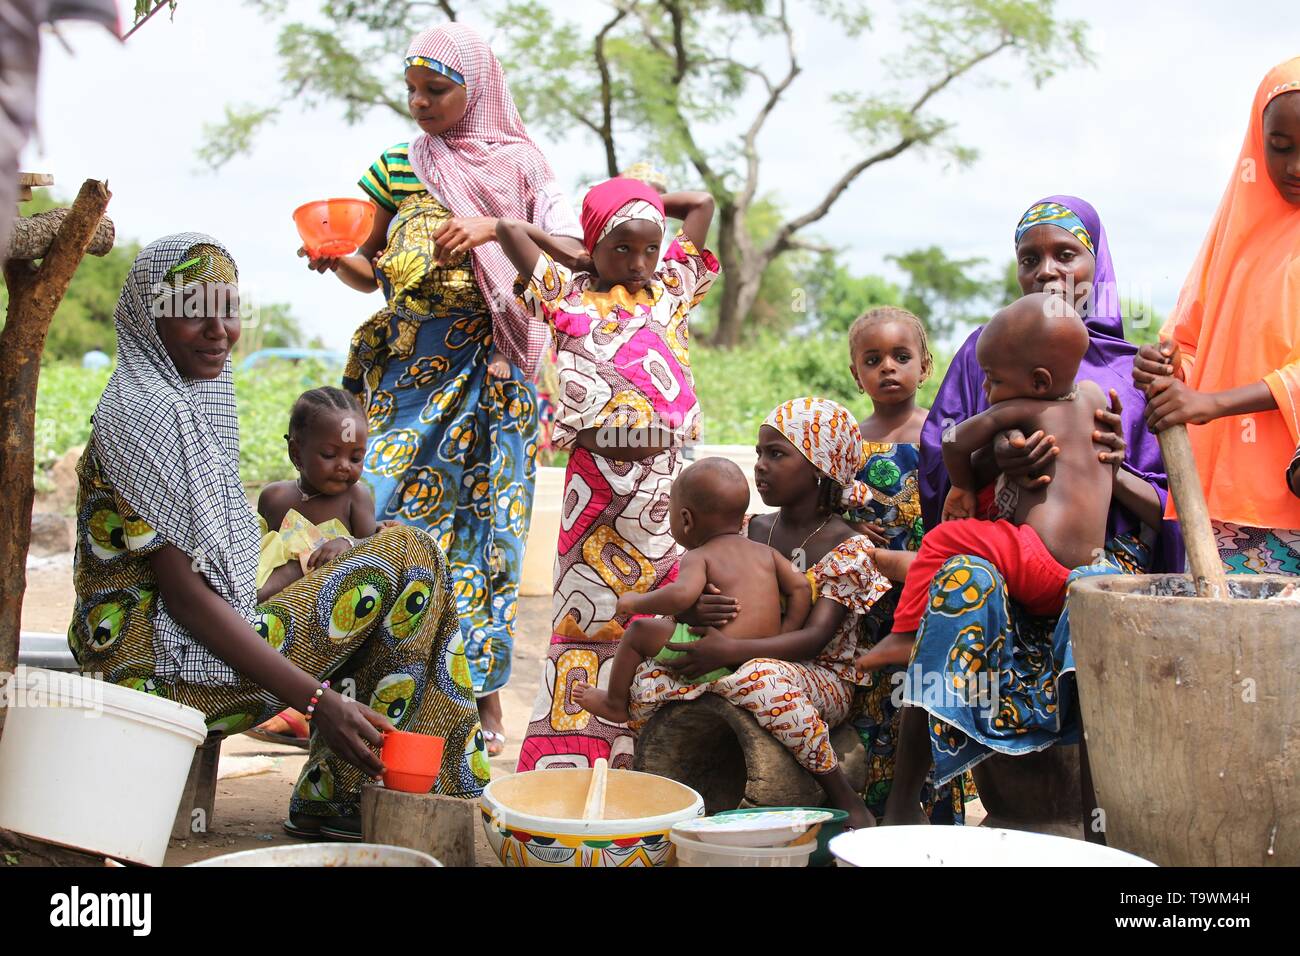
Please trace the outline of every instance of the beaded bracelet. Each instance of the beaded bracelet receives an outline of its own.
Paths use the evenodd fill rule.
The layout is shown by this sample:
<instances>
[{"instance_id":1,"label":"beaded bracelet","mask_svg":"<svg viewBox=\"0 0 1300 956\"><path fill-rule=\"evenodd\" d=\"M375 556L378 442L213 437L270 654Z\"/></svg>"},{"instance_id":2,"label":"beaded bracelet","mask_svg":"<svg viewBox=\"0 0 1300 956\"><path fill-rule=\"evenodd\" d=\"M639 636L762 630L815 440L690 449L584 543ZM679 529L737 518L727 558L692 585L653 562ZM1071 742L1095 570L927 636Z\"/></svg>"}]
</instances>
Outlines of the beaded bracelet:
<instances>
[{"instance_id":1,"label":"beaded bracelet","mask_svg":"<svg viewBox=\"0 0 1300 956\"><path fill-rule=\"evenodd\" d=\"M330 687L330 680L323 680L320 687L315 690L305 711L304 718L307 723L311 721L316 706L323 695L325 690Z\"/></svg>"}]
</instances>

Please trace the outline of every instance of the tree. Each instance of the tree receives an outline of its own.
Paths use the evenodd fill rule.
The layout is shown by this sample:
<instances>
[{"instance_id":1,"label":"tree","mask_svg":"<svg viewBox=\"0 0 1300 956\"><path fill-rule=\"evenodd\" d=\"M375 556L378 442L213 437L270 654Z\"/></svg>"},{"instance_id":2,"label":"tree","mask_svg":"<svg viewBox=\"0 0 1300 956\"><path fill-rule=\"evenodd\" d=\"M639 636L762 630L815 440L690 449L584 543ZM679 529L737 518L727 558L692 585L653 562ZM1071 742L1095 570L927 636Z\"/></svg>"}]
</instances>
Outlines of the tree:
<instances>
[{"instance_id":1,"label":"tree","mask_svg":"<svg viewBox=\"0 0 1300 956\"><path fill-rule=\"evenodd\" d=\"M819 256L816 265L807 271L806 280L810 311L818 328L829 332L846 333L857 317L873 307L884 305L903 305L904 297L898 286L879 276L873 275L858 276L853 274L831 251Z\"/></svg>"},{"instance_id":2,"label":"tree","mask_svg":"<svg viewBox=\"0 0 1300 956\"><path fill-rule=\"evenodd\" d=\"M755 241L749 221L761 192L760 138L773 114L791 99L803 67L794 20L787 0L604 0L604 14L583 27L565 17L568 4L512 0L475 6L498 31L494 48L510 72L512 87L524 118L557 136L571 137L576 128L592 137L602 152L606 176L620 170L620 146L630 138L667 167L701 181L718 201L718 254L727 276L713 337L718 344L734 345L759 299L765 273L779 258L806 247L805 231L824 218L865 171L910 152L932 149L962 164L977 157L951 135L956 124L930 110L934 99L997 57L1019 56L1031 81L1040 85L1063 63L1091 62L1084 24L1056 17L1054 0L910 0L900 19L906 43L889 65L903 88L884 91L845 89L832 94L859 154L833 176L816 204L782 220L766 239ZM408 41L412 24L424 22L435 9L454 17L450 3L321 0L319 23L285 22L286 6L276 0L250 0L267 18L282 23L279 40L285 103L344 106L344 118L353 123L375 107L406 114L393 59ZM212 128L201 156L216 166L246 148L260 127L273 120L280 105L227 108L226 122ZM856 38L871 30L869 4L861 0L808 0L807 17ZM739 118L742 132L735 138L717 137L718 125Z\"/></svg>"},{"instance_id":3,"label":"tree","mask_svg":"<svg viewBox=\"0 0 1300 956\"><path fill-rule=\"evenodd\" d=\"M951 259L938 247L933 246L885 258L900 268L909 279L901 304L923 320L932 339L945 339L961 327L986 320L993 308L1000 306L1001 280L984 278L973 271L986 264L983 258Z\"/></svg>"},{"instance_id":4,"label":"tree","mask_svg":"<svg viewBox=\"0 0 1300 956\"><path fill-rule=\"evenodd\" d=\"M78 360L88 351L99 350L111 355L116 351L114 313L124 281L141 247L136 241L120 241L103 257L87 256L80 264L50 326L41 358L42 362ZM259 304L245 322L240 351L256 350L249 347L321 347L320 338L314 337L309 341L286 303ZM23 215L33 215L69 204L38 192L22 209ZM7 287L0 283L0 311L8 305ZM0 329L4 320L0 314Z\"/></svg>"},{"instance_id":5,"label":"tree","mask_svg":"<svg viewBox=\"0 0 1300 956\"><path fill-rule=\"evenodd\" d=\"M42 362L77 359L94 348L112 355L116 351L113 315L123 283L141 246L131 241L119 241L110 252L102 257L89 256L82 260L55 315L47 336ZM52 198L44 191L39 191L22 208L23 215L32 215L71 204L66 201ZM8 308L8 287L0 287L0 308Z\"/></svg>"}]
</instances>

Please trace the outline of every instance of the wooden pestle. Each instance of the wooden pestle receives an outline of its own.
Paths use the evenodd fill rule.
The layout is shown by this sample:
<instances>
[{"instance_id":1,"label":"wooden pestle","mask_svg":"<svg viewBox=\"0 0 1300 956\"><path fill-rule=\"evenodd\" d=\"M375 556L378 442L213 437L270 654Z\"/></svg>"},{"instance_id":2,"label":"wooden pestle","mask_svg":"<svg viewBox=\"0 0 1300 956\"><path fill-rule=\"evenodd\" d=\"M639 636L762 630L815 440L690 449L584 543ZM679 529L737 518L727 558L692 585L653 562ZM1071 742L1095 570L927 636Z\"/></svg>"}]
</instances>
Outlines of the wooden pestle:
<instances>
[{"instance_id":1,"label":"wooden pestle","mask_svg":"<svg viewBox=\"0 0 1300 956\"><path fill-rule=\"evenodd\" d=\"M1173 499L1187 549L1189 568L1198 596L1226 600L1231 598L1226 576L1217 549L1205 499L1186 426L1178 424L1161 431L1158 438Z\"/></svg>"},{"instance_id":2,"label":"wooden pestle","mask_svg":"<svg viewBox=\"0 0 1300 956\"><path fill-rule=\"evenodd\" d=\"M585 803L583 814L583 820L598 820L603 819L604 813L606 790L608 779L608 760L602 757L597 759L594 765Z\"/></svg>"}]
</instances>

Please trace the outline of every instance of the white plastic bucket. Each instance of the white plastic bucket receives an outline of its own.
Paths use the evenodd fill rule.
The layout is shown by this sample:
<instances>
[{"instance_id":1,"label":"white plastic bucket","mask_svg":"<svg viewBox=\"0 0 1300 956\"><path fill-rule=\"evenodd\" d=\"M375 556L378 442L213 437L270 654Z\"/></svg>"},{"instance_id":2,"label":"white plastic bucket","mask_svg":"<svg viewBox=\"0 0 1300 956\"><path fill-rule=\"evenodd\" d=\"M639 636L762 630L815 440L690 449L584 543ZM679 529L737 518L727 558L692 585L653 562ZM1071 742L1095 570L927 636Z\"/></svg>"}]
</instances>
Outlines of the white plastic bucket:
<instances>
[{"instance_id":1,"label":"white plastic bucket","mask_svg":"<svg viewBox=\"0 0 1300 956\"><path fill-rule=\"evenodd\" d=\"M45 841L136 863L161 865L196 747L205 740L207 729L202 712L156 696L80 676L21 666L3 688L8 709L0 745L0 827Z\"/></svg>"},{"instance_id":2,"label":"white plastic bucket","mask_svg":"<svg viewBox=\"0 0 1300 956\"><path fill-rule=\"evenodd\" d=\"M189 867L440 867L441 863L430 854L410 849L386 845L372 844L311 843L263 848L227 854L194 863Z\"/></svg>"},{"instance_id":3,"label":"white plastic bucket","mask_svg":"<svg viewBox=\"0 0 1300 956\"><path fill-rule=\"evenodd\" d=\"M673 832L670 837L676 849L677 864L681 867L806 867L812 854L817 848L816 841L791 846L769 847L739 847L705 843Z\"/></svg>"},{"instance_id":4,"label":"white plastic bucket","mask_svg":"<svg viewBox=\"0 0 1300 956\"><path fill-rule=\"evenodd\" d=\"M929 826L921 825L862 829L841 834L830 841L829 847L839 866L862 867L1012 866L1019 867L1149 867L1155 864L1131 854L1080 840L1045 834L978 826Z\"/></svg>"}]
</instances>

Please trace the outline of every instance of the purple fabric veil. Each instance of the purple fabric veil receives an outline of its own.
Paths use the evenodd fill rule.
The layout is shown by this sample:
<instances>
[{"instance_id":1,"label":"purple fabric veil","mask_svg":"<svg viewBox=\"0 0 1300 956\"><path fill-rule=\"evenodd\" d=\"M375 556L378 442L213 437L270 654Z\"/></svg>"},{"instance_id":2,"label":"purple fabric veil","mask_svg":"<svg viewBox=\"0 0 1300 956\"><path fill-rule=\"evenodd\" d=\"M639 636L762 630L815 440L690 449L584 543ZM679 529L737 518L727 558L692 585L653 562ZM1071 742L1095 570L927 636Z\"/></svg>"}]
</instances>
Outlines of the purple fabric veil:
<instances>
[{"instance_id":1,"label":"purple fabric veil","mask_svg":"<svg viewBox=\"0 0 1300 956\"><path fill-rule=\"evenodd\" d=\"M1156 489L1163 505L1167 496L1167 479L1157 440L1145 427L1143 415L1145 399L1132 383L1131 372L1137 346L1125 340L1118 289L1105 231L1097 212L1090 204L1074 196L1056 195L1037 201L1060 203L1073 211L1088 230L1096 250L1093 289L1084 317L1091 341L1077 377L1093 381L1105 391L1116 389L1123 406L1123 431L1127 444L1125 468L1152 484ZM941 435L946 423L959 423L989 406L982 392L983 373L976 359L976 345L981 329L974 329L956 354L939 389L921 435L920 485L923 516L927 529L938 523L942 504L950 486L941 453ZM1154 549L1152 570L1181 571L1185 560L1178 524L1166 521ZM1141 526L1137 518L1115 502L1111 507L1108 535L1139 532Z\"/></svg>"}]
</instances>

